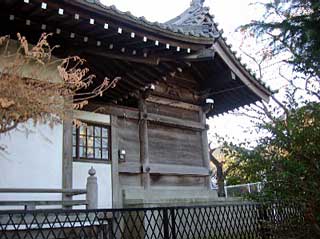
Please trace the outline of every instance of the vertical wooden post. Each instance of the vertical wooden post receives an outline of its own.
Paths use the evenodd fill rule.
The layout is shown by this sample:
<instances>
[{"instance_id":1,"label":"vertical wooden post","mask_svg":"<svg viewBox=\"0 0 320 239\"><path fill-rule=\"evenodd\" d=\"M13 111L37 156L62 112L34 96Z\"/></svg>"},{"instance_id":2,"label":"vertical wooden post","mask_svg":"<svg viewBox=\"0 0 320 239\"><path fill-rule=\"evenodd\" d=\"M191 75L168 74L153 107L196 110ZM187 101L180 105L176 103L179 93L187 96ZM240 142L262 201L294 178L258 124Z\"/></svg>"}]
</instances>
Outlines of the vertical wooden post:
<instances>
[{"instance_id":1,"label":"vertical wooden post","mask_svg":"<svg viewBox=\"0 0 320 239\"><path fill-rule=\"evenodd\" d=\"M169 209L165 208L163 210L163 229L164 237L165 239L169 239L170 238L169 229L169 219L168 210Z\"/></svg>"},{"instance_id":2,"label":"vertical wooden post","mask_svg":"<svg viewBox=\"0 0 320 239\"><path fill-rule=\"evenodd\" d=\"M119 158L118 152L119 148L118 145L119 141L118 136L118 117L116 116L111 115L111 151L112 157L111 155L112 163L111 165L112 169L112 206L113 208L117 208L122 207L122 199L120 193L119 171L119 161L118 156Z\"/></svg>"},{"instance_id":3,"label":"vertical wooden post","mask_svg":"<svg viewBox=\"0 0 320 239\"><path fill-rule=\"evenodd\" d=\"M92 166L91 168L88 172L89 175L87 179L86 190L86 200L88 204L87 205L87 209L97 209L98 207L98 188L97 177L95 176L96 172L96 171Z\"/></svg>"},{"instance_id":4,"label":"vertical wooden post","mask_svg":"<svg viewBox=\"0 0 320 239\"><path fill-rule=\"evenodd\" d=\"M177 239L176 227L176 223L175 210L174 208L170 208L171 225L171 235L172 239Z\"/></svg>"},{"instance_id":5,"label":"vertical wooden post","mask_svg":"<svg viewBox=\"0 0 320 239\"><path fill-rule=\"evenodd\" d=\"M267 206L266 204L258 204L258 219L260 226L260 237L263 239L267 239L271 238L270 231L270 226L269 222L270 223L268 215Z\"/></svg>"},{"instance_id":6,"label":"vertical wooden post","mask_svg":"<svg viewBox=\"0 0 320 239\"><path fill-rule=\"evenodd\" d=\"M140 150L140 160L143 166L143 175L142 173L143 181L143 185L145 189L149 189L150 185L150 177L149 170L150 172L149 163L149 153L148 134L148 130L147 113L147 109L145 97L144 95L140 95L139 102L140 119L139 122L139 130Z\"/></svg>"},{"instance_id":7,"label":"vertical wooden post","mask_svg":"<svg viewBox=\"0 0 320 239\"><path fill-rule=\"evenodd\" d=\"M72 124L71 113L70 115L70 119L68 115L68 119L64 120L63 125L63 145L62 166L62 185L63 189L72 189L72 177L73 173L72 160ZM62 200L72 200L72 196L64 194L62 196Z\"/></svg>"},{"instance_id":8,"label":"vertical wooden post","mask_svg":"<svg viewBox=\"0 0 320 239\"><path fill-rule=\"evenodd\" d=\"M202 149L203 165L203 166L208 169L208 174L210 170L210 164L209 151L209 147L207 133L207 128L201 132ZM206 125L206 116L205 112L202 111L204 110L200 110L200 121L205 127ZM206 178L205 185L208 189L211 189L210 184L210 176L209 174Z\"/></svg>"}]
</instances>

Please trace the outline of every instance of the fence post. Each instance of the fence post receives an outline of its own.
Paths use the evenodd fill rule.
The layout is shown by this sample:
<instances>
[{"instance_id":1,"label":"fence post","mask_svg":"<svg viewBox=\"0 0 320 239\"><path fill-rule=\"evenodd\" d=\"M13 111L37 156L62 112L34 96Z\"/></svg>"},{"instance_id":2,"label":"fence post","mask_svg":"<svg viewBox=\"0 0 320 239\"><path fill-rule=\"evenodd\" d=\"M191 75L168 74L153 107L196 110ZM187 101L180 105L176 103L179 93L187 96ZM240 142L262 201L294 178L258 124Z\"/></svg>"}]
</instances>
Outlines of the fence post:
<instances>
[{"instance_id":1,"label":"fence post","mask_svg":"<svg viewBox=\"0 0 320 239\"><path fill-rule=\"evenodd\" d=\"M89 175L87 178L86 191L87 191L86 196L87 205L87 209L96 209L98 206L98 190L97 177L95 176L96 172L96 171L92 166L91 169L88 171Z\"/></svg>"},{"instance_id":2,"label":"fence post","mask_svg":"<svg viewBox=\"0 0 320 239\"><path fill-rule=\"evenodd\" d=\"M260 230L261 238L264 239L269 239L270 237L270 232L268 227L270 226L269 223L267 210L267 206L264 204L259 204L258 207Z\"/></svg>"},{"instance_id":3,"label":"fence post","mask_svg":"<svg viewBox=\"0 0 320 239\"><path fill-rule=\"evenodd\" d=\"M225 198L228 198L228 193L227 186L227 182L225 179L224 184Z\"/></svg>"},{"instance_id":4,"label":"fence post","mask_svg":"<svg viewBox=\"0 0 320 239\"><path fill-rule=\"evenodd\" d=\"M177 238L176 231L176 224L175 211L174 213L175 209L174 208L170 208L171 225L171 233L172 239L176 239Z\"/></svg>"},{"instance_id":5,"label":"fence post","mask_svg":"<svg viewBox=\"0 0 320 239\"><path fill-rule=\"evenodd\" d=\"M164 208L163 211L163 219L164 239L169 239L169 224L168 209Z\"/></svg>"}]
</instances>

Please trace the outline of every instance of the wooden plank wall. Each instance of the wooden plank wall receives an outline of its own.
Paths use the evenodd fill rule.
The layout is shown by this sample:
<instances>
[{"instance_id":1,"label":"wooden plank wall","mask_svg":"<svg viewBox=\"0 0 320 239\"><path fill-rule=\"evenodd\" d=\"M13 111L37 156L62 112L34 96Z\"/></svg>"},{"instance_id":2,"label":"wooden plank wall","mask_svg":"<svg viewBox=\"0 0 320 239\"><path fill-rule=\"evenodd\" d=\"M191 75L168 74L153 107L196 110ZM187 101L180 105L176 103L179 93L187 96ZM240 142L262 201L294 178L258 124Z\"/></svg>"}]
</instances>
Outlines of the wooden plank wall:
<instances>
[{"instance_id":1,"label":"wooden plank wall","mask_svg":"<svg viewBox=\"0 0 320 239\"><path fill-rule=\"evenodd\" d=\"M159 125L155 123L149 123L148 128L150 163L165 164L187 165L194 166L203 166L202 154L201 137L201 133L193 130L176 128L169 126Z\"/></svg>"},{"instance_id":2,"label":"wooden plank wall","mask_svg":"<svg viewBox=\"0 0 320 239\"><path fill-rule=\"evenodd\" d=\"M111 127L117 127L114 131L117 135L112 137L113 145L113 162L118 159L118 151L122 149L126 150L126 158L125 162L118 161L117 169L119 177L117 181L119 183L113 185L119 193L120 197L124 195L130 195L125 191L129 190L144 193L139 193L135 196L143 198L147 195L146 191L153 190L168 190L174 192L179 188L184 192L189 189L198 192L202 192L208 190L208 179L209 169L206 155L208 151L207 146L206 130L204 116L201 108L197 106L187 107L180 107L146 101L147 113L139 113L138 109L122 107L117 105L96 105L90 110L94 110L99 107L101 113L105 113L117 118L116 123ZM141 135L140 129L143 121L147 121L147 135L143 135L148 137L148 162L142 162L140 157ZM198 197L197 193L193 193L194 197ZM170 199L174 198L173 194Z\"/></svg>"},{"instance_id":3,"label":"wooden plank wall","mask_svg":"<svg viewBox=\"0 0 320 239\"><path fill-rule=\"evenodd\" d=\"M118 132L119 146L119 150L125 149L126 153L126 162L119 162L120 187L129 187L142 186L141 168L140 157L139 131L139 121L125 118L118 118Z\"/></svg>"},{"instance_id":4,"label":"wooden plank wall","mask_svg":"<svg viewBox=\"0 0 320 239\"><path fill-rule=\"evenodd\" d=\"M139 163L140 161L140 156L139 135L139 124L138 126L139 121L125 118L122 118L118 120L118 131L119 149L125 149L126 151L126 163Z\"/></svg>"},{"instance_id":5,"label":"wooden plank wall","mask_svg":"<svg viewBox=\"0 0 320 239\"><path fill-rule=\"evenodd\" d=\"M148 113L152 113L165 116L169 116L174 117L185 120L189 120L197 122L200 122L199 115L197 111L193 110L188 110L176 107L161 104L151 103L153 102L148 102L147 105Z\"/></svg>"},{"instance_id":6,"label":"wooden plank wall","mask_svg":"<svg viewBox=\"0 0 320 239\"><path fill-rule=\"evenodd\" d=\"M147 108L148 114L153 116L152 121L149 117L148 126L149 156L150 161L149 170L151 187L174 187L181 186L200 187L203 189L206 185L206 179L208 172L204 163L203 152L202 134L203 130L199 129L194 129L173 124L171 125L167 122L163 122L160 116L166 116L174 118L181 121L186 120L189 122L201 123L199 111L183 109L154 103L148 103ZM118 119L119 149L125 149L127 154L126 157L126 162L119 163L120 177L120 185L125 188L134 186L141 187L143 186L142 172L145 167L140 161L139 120L124 118L122 117ZM153 120L159 116L159 120Z\"/></svg>"}]
</instances>

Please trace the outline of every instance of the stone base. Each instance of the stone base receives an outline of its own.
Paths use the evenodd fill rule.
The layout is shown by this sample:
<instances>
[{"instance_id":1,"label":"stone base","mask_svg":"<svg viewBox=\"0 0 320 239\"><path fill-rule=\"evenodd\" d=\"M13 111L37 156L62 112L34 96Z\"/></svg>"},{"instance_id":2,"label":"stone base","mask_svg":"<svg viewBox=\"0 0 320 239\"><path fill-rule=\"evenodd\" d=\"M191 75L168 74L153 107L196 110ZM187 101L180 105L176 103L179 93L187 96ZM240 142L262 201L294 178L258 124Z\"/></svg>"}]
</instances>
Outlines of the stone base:
<instances>
[{"instance_id":1,"label":"stone base","mask_svg":"<svg viewBox=\"0 0 320 239\"><path fill-rule=\"evenodd\" d=\"M203 205L224 203L231 203L236 200L222 198L218 198L216 190L196 189L167 188L156 188L145 190L143 188L137 187L138 188L122 189L124 207L151 207L174 206L180 206Z\"/></svg>"}]
</instances>

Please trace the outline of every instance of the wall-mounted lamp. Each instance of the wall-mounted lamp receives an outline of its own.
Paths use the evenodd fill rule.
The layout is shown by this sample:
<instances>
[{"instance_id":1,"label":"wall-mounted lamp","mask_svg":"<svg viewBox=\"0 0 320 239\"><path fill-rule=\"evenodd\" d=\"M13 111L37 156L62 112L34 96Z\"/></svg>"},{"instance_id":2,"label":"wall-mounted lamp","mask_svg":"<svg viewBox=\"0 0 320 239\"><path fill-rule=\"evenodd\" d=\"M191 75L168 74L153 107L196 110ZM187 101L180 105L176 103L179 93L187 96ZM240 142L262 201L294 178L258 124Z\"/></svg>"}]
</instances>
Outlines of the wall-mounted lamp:
<instances>
[{"instance_id":1,"label":"wall-mounted lamp","mask_svg":"<svg viewBox=\"0 0 320 239\"><path fill-rule=\"evenodd\" d=\"M205 114L209 113L212 109L213 111L214 103L214 99L210 98L206 98L205 105L203 106L203 110Z\"/></svg>"},{"instance_id":2,"label":"wall-mounted lamp","mask_svg":"<svg viewBox=\"0 0 320 239\"><path fill-rule=\"evenodd\" d=\"M146 90L151 90L151 91L155 90L155 85L154 84L150 84L146 86L145 89Z\"/></svg>"},{"instance_id":3,"label":"wall-mounted lamp","mask_svg":"<svg viewBox=\"0 0 320 239\"><path fill-rule=\"evenodd\" d=\"M234 72L231 71L231 76L232 80L236 80L236 76Z\"/></svg>"},{"instance_id":4,"label":"wall-mounted lamp","mask_svg":"<svg viewBox=\"0 0 320 239\"><path fill-rule=\"evenodd\" d=\"M145 97L145 99L149 97L151 93L155 90L155 86L154 84L150 84L148 85L144 88L143 97L144 99Z\"/></svg>"},{"instance_id":5,"label":"wall-mounted lamp","mask_svg":"<svg viewBox=\"0 0 320 239\"><path fill-rule=\"evenodd\" d=\"M118 151L119 161L120 162L125 162L126 160L126 153L125 149L121 149Z\"/></svg>"},{"instance_id":6,"label":"wall-mounted lamp","mask_svg":"<svg viewBox=\"0 0 320 239\"><path fill-rule=\"evenodd\" d=\"M208 98L206 100L206 104L212 104L213 106L214 102L214 99Z\"/></svg>"}]
</instances>

